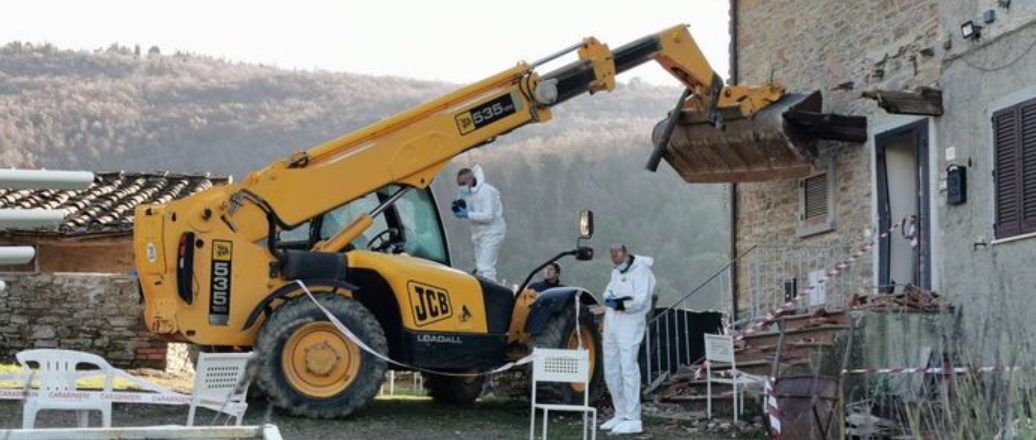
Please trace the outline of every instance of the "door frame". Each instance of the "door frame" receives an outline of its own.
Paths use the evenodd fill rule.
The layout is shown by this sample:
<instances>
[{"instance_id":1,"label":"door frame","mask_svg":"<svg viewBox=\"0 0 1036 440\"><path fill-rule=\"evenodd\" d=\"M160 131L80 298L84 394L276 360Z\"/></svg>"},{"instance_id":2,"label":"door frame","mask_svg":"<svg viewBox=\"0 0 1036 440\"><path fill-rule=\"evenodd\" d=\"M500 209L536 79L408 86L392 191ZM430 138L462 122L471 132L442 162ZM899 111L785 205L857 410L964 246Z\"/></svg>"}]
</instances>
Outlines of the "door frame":
<instances>
[{"instance_id":1,"label":"door frame","mask_svg":"<svg viewBox=\"0 0 1036 440\"><path fill-rule=\"evenodd\" d=\"M919 214L918 224L919 242L916 254L920 262L920 268L915 268L916 284L924 288L932 288L932 259L931 244L932 240L930 195L931 196L929 152L929 119L925 118L875 135L875 167L877 179L877 196L878 234L889 231L892 225L886 162L886 150L892 143L906 139L913 141L917 172L915 177L918 190L917 203ZM877 271L879 291L890 292L894 286L889 286L891 266L891 234L879 239L878 264Z\"/></svg>"}]
</instances>

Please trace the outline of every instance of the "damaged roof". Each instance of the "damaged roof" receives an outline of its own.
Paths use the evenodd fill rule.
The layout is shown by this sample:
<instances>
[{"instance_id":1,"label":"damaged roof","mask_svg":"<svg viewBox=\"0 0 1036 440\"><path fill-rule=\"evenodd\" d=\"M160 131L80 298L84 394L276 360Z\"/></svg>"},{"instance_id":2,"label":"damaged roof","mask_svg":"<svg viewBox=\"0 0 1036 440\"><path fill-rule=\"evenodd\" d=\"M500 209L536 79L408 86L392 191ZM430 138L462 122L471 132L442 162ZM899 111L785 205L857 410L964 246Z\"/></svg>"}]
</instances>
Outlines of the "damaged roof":
<instances>
[{"instance_id":1,"label":"damaged roof","mask_svg":"<svg viewBox=\"0 0 1036 440\"><path fill-rule=\"evenodd\" d=\"M80 190L26 189L12 189L0 188L0 209L59 209L65 211L65 220L57 229L19 230L5 231L11 233L30 233L44 235L74 236L113 233L128 233L132 231L134 209L140 204L164 203L191 195L216 185L228 184L231 178L223 176L217 177L206 174L175 174L164 172L146 173L108 172L95 174L94 182L89 188Z\"/></svg>"}]
</instances>

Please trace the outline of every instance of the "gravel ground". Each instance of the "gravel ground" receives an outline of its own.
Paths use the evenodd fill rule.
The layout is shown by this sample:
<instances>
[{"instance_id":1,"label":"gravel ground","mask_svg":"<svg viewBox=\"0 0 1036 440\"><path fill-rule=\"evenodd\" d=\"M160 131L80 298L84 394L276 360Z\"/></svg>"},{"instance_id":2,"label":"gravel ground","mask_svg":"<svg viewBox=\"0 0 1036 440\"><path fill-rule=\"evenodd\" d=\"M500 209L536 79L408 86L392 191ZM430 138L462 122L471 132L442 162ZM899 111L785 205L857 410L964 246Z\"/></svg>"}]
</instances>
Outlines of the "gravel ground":
<instances>
[{"instance_id":1,"label":"gravel ground","mask_svg":"<svg viewBox=\"0 0 1036 440\"><path fill-rule=\"evenodd\" d=\"M429 400L418 398L376 399L362 412L344 420L312 420L292 417L267 410L265 402L256 402L251 405L245 418L245 424L260 424L268 421L278 426L285 439L309 439L320 440L343 439L411 440L478 439L520 439L528 437L529 409L526 402L515 400L487 400L468 407L454 407L435 404ZM116 404L113 414L113 424L119 426L165 425L186 423L187 407L151 405ZM690 434L686 425L655 418L647 418L645 434L626 438L649 439L715 439L723 437L708 437L701 434ZM581 420L576 417L551 417L550 438L581 438L579 431ZM20 428L21 412L17 402L0 402L0 428ZM38 427L69 427L75 425L74 414L63 412L43 412L37 423ZM211 423L214 414L200 409L198 423Z\"/></svg>"}]
</instances>

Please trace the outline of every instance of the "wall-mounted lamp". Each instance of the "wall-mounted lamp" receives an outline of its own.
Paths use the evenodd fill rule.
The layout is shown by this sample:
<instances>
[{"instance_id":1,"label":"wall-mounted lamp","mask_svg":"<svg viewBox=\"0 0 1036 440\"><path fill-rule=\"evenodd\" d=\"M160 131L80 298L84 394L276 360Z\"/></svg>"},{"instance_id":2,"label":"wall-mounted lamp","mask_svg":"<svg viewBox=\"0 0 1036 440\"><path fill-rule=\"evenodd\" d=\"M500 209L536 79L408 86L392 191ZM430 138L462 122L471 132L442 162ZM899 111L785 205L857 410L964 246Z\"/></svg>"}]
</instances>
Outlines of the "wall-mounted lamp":
<instances>
[{"instance_id":1,"label":"wall-mounted lamp","mask_svg":"<svg viewBox=\"0 0 1036 440\"><path fill-rule=\"evenodd\" d=\"M975 24L971 19L961 25L961 35L965 40L976 39L980 38L982 26Z\"/></svg>"}]
</instances>

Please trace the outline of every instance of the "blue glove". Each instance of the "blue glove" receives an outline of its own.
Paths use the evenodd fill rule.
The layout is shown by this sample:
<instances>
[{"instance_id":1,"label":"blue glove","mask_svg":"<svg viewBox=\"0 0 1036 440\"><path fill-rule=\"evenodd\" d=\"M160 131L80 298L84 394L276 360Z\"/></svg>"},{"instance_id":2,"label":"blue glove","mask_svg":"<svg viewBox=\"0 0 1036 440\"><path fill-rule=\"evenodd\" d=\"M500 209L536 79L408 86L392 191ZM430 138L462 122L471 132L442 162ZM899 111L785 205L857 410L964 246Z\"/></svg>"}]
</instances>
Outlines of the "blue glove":
<instances>
[{"instance_id":1,"label":"blue glove","mask_svg":"<svg viewBox=\"0 0 1036 440\"><path fill-rule=\"evenodd\" d=\"M613 298L605 298L604 301L604 305L608 308L615 310L619 307L619 301Z\"/></svg>"},{"instance_id":2,"label":"blue glove","mask_svg":"<svg viewBox=\"0 0 1036 440\"><path fill-rule=\"evenodd\" d=\"M466 209L458 209L453 211L456 218L461 219L467 219L469 215L468 210Z\"/></svg>"}]
</instances>

